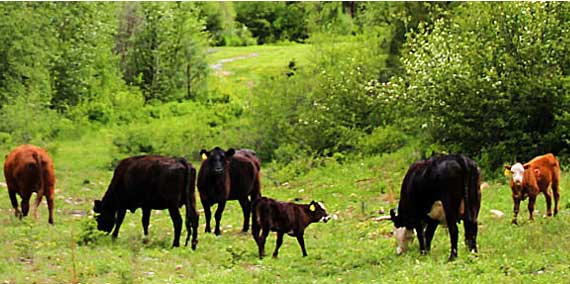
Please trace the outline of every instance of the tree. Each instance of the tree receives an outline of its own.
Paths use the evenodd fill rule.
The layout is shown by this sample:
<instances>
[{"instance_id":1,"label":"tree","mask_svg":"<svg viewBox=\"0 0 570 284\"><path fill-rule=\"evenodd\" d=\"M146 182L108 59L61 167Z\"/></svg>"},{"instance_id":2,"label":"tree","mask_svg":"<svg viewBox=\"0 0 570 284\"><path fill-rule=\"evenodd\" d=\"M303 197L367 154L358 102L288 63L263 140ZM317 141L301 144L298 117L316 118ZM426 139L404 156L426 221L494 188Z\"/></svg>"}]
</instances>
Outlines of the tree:
<instances>
[{"instance_id":1,"label":"tree","mask_svg":"<svg viewBox=\"0 0 570 284\"><path fill-rule=\"evenodd\" d=\"M418 118L418 125L424 125L431 140L451 151L460 151L479 158L484 165L494 170L507 160L527 160L533 156L547 152L561 153L568 147L568 132L570 123L568 90L570 86L569 68L570 56L566 51L570 48L570 42L566 35L570 28L569 16L570 6L559 3L469 3L459 8L450 20L437 20L433 27L422 28L409 39L403 61L405 72L402 77L393 80L398 89L393 93L384 92L385 97L406 110L405 115Z\"/></svg>"}]
</instances>

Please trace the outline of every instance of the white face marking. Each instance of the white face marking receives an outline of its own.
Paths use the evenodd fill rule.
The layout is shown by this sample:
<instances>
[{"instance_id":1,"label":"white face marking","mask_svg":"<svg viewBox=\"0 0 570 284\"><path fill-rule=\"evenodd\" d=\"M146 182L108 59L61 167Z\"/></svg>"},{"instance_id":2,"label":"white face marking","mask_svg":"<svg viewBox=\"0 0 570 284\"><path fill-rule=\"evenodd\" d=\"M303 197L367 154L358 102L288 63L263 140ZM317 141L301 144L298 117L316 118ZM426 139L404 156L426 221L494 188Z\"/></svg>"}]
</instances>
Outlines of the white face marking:
<instances>
[{"instance_id":1,"label":"white face marking","mask_svg":"<svg viewBox=\"0 0 570 284\"><path fill-rule=\"evenodd\" d=\"M521 163L517 163L511 167L512 176L513 182L517 185L521 185L523 181L524 169L523 165Z\"/></svg>"},{"instance_id":2,"label":"white face marking","mask_svg":"<svg viewBox=\"0 0 570 284\"><path fill-rule=\"evenodd\" d=\"M414 232L413 230L409 230L404 227L399 227L401 228L395 228L393 233L398 243L398 246L396 251L398 255L408 250L409 243L413 242L414 236Z\"/></svg>"}]
</instances>

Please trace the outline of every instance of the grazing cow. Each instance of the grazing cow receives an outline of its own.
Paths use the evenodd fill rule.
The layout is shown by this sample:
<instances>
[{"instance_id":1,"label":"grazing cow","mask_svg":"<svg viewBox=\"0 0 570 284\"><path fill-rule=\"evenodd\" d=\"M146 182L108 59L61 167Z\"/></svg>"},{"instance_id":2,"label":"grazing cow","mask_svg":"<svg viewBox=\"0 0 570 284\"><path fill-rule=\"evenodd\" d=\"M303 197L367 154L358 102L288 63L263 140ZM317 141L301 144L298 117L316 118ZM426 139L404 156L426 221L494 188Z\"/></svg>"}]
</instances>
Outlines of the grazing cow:
<instances>
[{"instance_id":1,"label":"grazing cow","mask_svg":"<svg viewBox=\"0 0 570 284\"><path fill-rule=\"evenodd\" d=\"M43 196L45 195L49 212L48 224L53 224L53 212L55 188L55 179L53 163L46 150L36 146L30 145L21 145L8 154L5 159L4 168L4 173L11 202L17 217L21 218L28 215L29 209L29 200L33 192L37 193L33 215L37 218L37 209ZM17 194L22 198L21 203L22 212L18 209Z\"/></svg>"},{"instance_id":2,"label":"grazing cow","mask_svg":"<svg viewBox=\"0 0 570 284\"><path fill-rule=\"evenodd\" d=\"M266 239L270 231L277 232L277 239L273 257L277 257L279 249L283 241L283 235L286 233L291 236L296 237L302 250L303 256L307 256L304 240L304 230L309 224L321 221L326 223L330 219L323 204L313 201L309 204L303 205L291 203L280 202L269 198L261 197L253 202L252 207L252 233L258 247L260 260L265 254L265 245Z\"/></svg>"},{"instance_id":3,"label":"grazing cow","mask_svg":"<svg viewBox=\"0 0 570 284\"><path fill-rule=\"evenodd\" d=\"M480 207L480 172L475 162L462 155L441 155L413 163L406 174L401 189L400 198L397 217L393 209L390 211L391 219L396 227L395 235L399 242L397 251L399 255L406 250L409 242L413 239L413 230L415 229L418 237L421 254L427 253L430 249L432 239L438 224L445 223L448 227L451 244L451 251L449 260L453 260L457 255L457 248L458 232L457 223L462 219L464 223L466 244L472 252L477 252L476 238L477 234L477 218Z\"/></svg>"},{"instance_id":4,"label":"grazing cow","mask_svg":"<svg viewBox=\"0 0 570 284\"><path fill-rule=\"evenodd\" d=\"M212 151L201 150L200 155L204 158L201 165L198 176L198 188L206 219L206 225L205 232L210 233L211 229L210 225L211 215L210 207L217 203L218 205L215 215L215 235L221 235L220 222L227 200L238 200L242 209L244 219L242 231L247 233L249 226L249 221L252 201L261 196L259 171L260 169L260 163L253 151L249 150L242 150L236 151L231 148L225 151L216 146Z\"/></svg>"},{"instance_id":5,"label":"grazing cow","mask_svg":"<svg viewBox=\"0 0 570 284\"><path fill-rule=\"evenodd\" d=\"M534 220L533 215L536 199L539 193L542 192L546 198L547 208L547 216L552 216L551 203L554 196L554 215L557 215L559 208L560 191L559 187L560 175L560 165L558 161L551 153L545 155L536 157L526 164L517 163L512 166L506 164L505 169L510 171L512 174L510 185L512 192L512 196L514 203L514 215L512 221L513 224L517 224L517 217L521 200L525 200L529 196L528 208L530 216L530 220ZM548 190L550 185L552 190Z\"/></svg>"},{"instance_id":6,"label":"grazing cow","mask_svg":"<svg viewBox=\"0 0 570 284\"><path fill-rule=\"evenodd\" d=\"M148 227L152 208L158 210L168 209L174 226L174 235L173 247L178 247L182 226L182 218L178 208L185 204L186 210L186 227L187 231L186 246L192 231L192 249L195 249L197 244L198 214L196 210L194 187L195 189L196 170L183 158L171 158L159 156L143 155L128 158L121 160L115 170L110 184L102 200L94 200L94 212L100 214L96 217L99 230L110 233L114 226L113 238L117 237L127 209L134 213L137 208L143 208L142 223L145 237L148 236Z\"/></svg>"}]
</instances>

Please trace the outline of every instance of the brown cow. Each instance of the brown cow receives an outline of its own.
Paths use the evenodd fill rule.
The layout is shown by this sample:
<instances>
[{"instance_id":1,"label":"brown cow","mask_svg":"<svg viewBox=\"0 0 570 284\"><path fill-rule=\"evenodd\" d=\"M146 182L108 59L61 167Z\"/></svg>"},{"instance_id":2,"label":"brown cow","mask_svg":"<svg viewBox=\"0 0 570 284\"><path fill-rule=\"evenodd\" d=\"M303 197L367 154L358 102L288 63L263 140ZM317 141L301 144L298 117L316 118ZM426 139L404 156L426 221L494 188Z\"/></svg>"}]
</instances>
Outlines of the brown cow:
<instances>
[{"instance_id":1,"label":"brown cow","mask_svg":"<svg viewBox=\"0 0 570 284\"><path fill-rule=\"evenodd\" d=\"M4 164L4 173L11 202L16 216L21 218L28 215L29 207L29 200L33 192L37 193L33 215L37 218L37 209L43 196L46 195L47 204L49 211L49 217L48 222L53 225L53 213L54 199L55 179L53 163L46 150L36 146L30 145L21 145L7 155ZM20 195L22 211L18 210L18 204L16 194Z\"/></svg>"},{"instance_id":2,"label":"brown cow","mask_svg":"<svg viewBox=\"0 0 570 284\"><path fill-rule=\"evenodd\" d=\"M551 204L553 196L555 201L554 210L554 215L557 215L559 208L560 191L559 187L560 175L560 163L551 153L536 157L524 165L517 163L512 166L506 164L505 168L513 174L510 183L514 205L514 215L512 221L513 224L517 224L517 217L521 200L525 200L529 196L528 208L530 216L530 220L534 220L533 215L536 199L539 193L542 192L546 198L547 208L547 216L552 216ZM552 190L547 190L550 185Z\"/></svg>"},{"instance_id":3,"label":"brown cow","mask_svg":"<svg viewBox=\"0 0 570 284\"><path fill-rule=\"evenodd\" d=\"M265 245L266 239L270 231L277 231L277 239L273 257L277 257L279 249L283 241L283 237L285 233L290 235L296 237L302 250L303 256L307 256L304 240L304 231L309 224L321 221L326 223L330 218L323 205L319 202L312 201L310 204L299 204L280 202L269 198L261 197L253 202L252 209L252 234L258 246L260 259L265 255Z\"/></svg>"},{"instance_id":4,"label":"brown cow","mask_svg":"<svg viewBox=\"0 0 570 284\"><path fill-rule=\"evenodd\" d=\"M220 236L220 221L227 200L238 200L242 209L244 219L242 231L247 233L249 226L249 220L251 208L251 202L261 196L259 172L260 167L260 163L253 151L249 150L242 150L236 151L231 148L225 151L216 146L212 151L201 150L200 155L206 158L202 162L199 172L197 185L204 211L206 220L206 226L205 230L207 233L211 232L210 222L211 218L211 212L210 207L214 204L218 204L215 214L215 234Z\"/></svg>"},{"instance_id":5,"label":"brown cow","mask_svg":"<svg viewBox=\"0 0 570 284\"><path fill-rule=\"evenodd\" d=\"M96 218L98 225L98 229L109 233L114 228L112 235L113 239L117 237L127 210L134 212L138 208L142 208L142 223L145 237L148 236L148 228L152 209L159 210L168 209L174 226L174 236L173 247L178 247L182 226L182 220L179 209L183 204L186 208L186 227L187 231L186 246L192 232L192 249L196 249L197 241L197 231L199 218L195 205L195 186L196 170L183 158L173 158L150 155L142 155L128 158L121 160L115 170L110 184L102 200L95 200L93 211L98 214Z\"/></svg>"}]
</instances>

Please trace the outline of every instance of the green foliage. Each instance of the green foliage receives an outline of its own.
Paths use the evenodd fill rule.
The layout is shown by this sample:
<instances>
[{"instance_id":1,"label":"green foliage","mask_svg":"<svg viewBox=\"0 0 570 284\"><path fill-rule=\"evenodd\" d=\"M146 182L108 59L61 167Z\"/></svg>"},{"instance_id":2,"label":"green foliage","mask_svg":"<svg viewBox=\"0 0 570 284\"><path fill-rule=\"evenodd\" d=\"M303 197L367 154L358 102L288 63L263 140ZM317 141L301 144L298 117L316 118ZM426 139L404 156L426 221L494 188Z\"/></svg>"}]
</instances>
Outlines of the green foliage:
<instances>
[{"instance_id":1,"label":"green foliage","mask_svg":"<svg viewBox=\"0 0 570 284\"><path fill-rule=\"evenodd\" d=\"M397 150L406 145L408 138L406 134L402 130L392 125L387 126L375 128L370 135L366 135L360 138L357 144L357 148L358 152L368 155L376 154L389 153Z\"/></svg>"},{"instance_id":2,"label":"green foliage","mask_svg":"<svg viewBox=\"0 0 570 284\"><path fill-rule=\"evenodd\" d=\"M234 5L236 13L235 20L246 26L257 40L257 44L263 44L281 41L293 41L300 42L308 38L308 31L307 26L309 13L312 5L311 3L295 2L236 2Z\"/></svg>"},{"instance_id":3,"label":"green foliage","mask_svg":"<svg viewBox=\"0 0 570 284\"><path fill-rule=\"evenodd\" d=\"M122 10L120 39L118 43L123 75L127 83L138 86L142 89L146 100L170 101L184 99L191 99L204 90L207 72L207 67L204 57L204 48L206 36L203 31L203 24L198 18L198 11L193 3L188 2L170 3L147 2L137 3L124 3Z\"/></svg>"},{"instance_id":4,"label":"green foliage","mask_svg":"<svg viewBox=\"0 0 570 284\"><path fill-rule=\"evenodd\" d=\"M485 166L493 169L500 166L504 161L520 160L525 161L538 154L549 152L557 153L568 146L566 135L570 121L567 114L568 102L567 90L569 86L568 68L569 56L564 50L570 48L566 33L570 27L565 19L569 13L569 6L559 3L470 3L459 8L455 16L448 21L439 20L433 27L425 27L412 37L407 46L408 52L403 60L406 72L402 78L394 81L397 90L393 93L385 92L386 100L393 100L395 109L405 109L404 115L418 117L420 124L426 125L431 140L447 146L451 150L464 152L472 156L485 158Z\"/></svg>"},{"instance_id":5,"label":"green foliage","mask_svg":"<svg viewBox=\"0 0 570 284\"><path fill-rule=\"evenodd\" d=\"M41 98L33 97L29 95L25 97L21 96L11 100L0 109L0 121L3 121L0 125L0 132L7 134L4 142L13 145L28 143L36 144L44 146L50 143L57 138L67 139L79 136L82 133L78 126L68 119L58 115L56 111L47 108Z\"/></svg>"},{"instance_id":6,"label":"green foliage","mask_svg":"<svg viewBox=\"0 0 570 284\"><path fill-rule=\"evenodd\" d=\"M206 28L210 35L210 39L211 45L218 46L242 46L255 45L256 41L247 27L242 23L235 21L236 13L233 6L233 2L199 2L197 4L200 9L200 16L205 19L206 24Z\"/></svg>"},{"instance_id":7,"label":"green foliage","mask_svg":"<svg viewBox=\"0 0 570 284\"><path fill-rule=\"evenodd\" d=\"M382 66L382 55L376 47L374 42L358 38L348 42L329 44L336 38L321 38L320 42L315 44L315 49L312 54L313 63L302 70L297 70L294 76L279 76L265 81L254 91L258 94L254 99L254 104L252 109L256 130L260 138L256 146L262 156L273 157L273 151L284 145L293 145L301 151L318 155L331 155L335 152L351 150L360 136L371 131L375 127L384 123L384 110L378 108L380 105L375 94L368 91L368 84L376 78Z\"/></svg>"}]
</instances>

